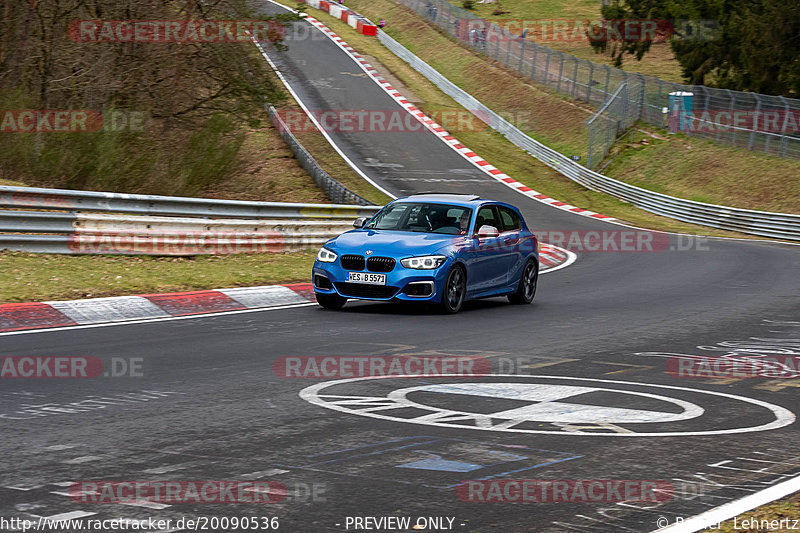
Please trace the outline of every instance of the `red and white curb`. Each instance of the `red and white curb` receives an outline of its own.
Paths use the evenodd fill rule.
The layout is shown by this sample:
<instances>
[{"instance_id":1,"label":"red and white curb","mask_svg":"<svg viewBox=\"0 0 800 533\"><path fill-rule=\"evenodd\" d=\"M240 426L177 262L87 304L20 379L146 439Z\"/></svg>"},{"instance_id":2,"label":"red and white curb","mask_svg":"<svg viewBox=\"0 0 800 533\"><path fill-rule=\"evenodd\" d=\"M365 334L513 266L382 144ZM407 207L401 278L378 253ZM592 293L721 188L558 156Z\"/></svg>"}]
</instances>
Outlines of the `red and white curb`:
<instances>
[{"instance_id":1,"label":"red and white curb","mask_svg":"<svg viewBox=\"0 0 800 533\"><path fill-rule=\"evenodd\" d=\"M316 301L311 283L293 284L192 291L188 292L111 297L76 300L0 304L0 333L6 333L49 328L64 328L136 321L161 320L202 315L260 310L310 304ZM567 266L575 260L575 253L549 245L542 245L540 252L541 273L551 272Z\"/></svg>"},{"instance_id":2,"label":"red and white curb","mask_svg":"<svg viewBox=\"0 0 800 533\"><path fill-rule=\"evenodd\" d=\"M364 17L341 4L332 1L328 2L324 0L306 0L302 3L329 13L333 17L341 19L360 33L369 36L375 36L377 31L377 26Z\"/></svg>"},{"instance_id":3,"label":"red and white curb","mask_svg":"<svg viewBox=\"0 0 800 533\"><path fill-rule=\"evenodd\" d=\"M540 268L540 273L550 272L564 268L572 264L577 258L576 254L566 249L543 243L540 246L539 254Z\"/></svg>"},{"instance_id":4,"label":"red and white curb","mask_svg":"<svg viewBox=\"0 0 800 533\"><path fill-rule=\"evenodd\" d=\"M387 81L381 77L377 70L337 34L318 20L310 16L305 16L306 20L319 29L352 58L369 77L400 105L416 118L429 130L478 168L491 177L520 193L540 202L562 210L597 219L608 221L617 220L612 217L598 213L562 202L534 190L497 169L459 141L441 126L412 104L395 88ZM292 9L277 2L269 0L287 9Z\"/></svg>"},{"instance_id":5,"label":"red and white curb","mask_svg":"<svg viewBox=\"0 0 800 533\"><path fill-rule=\"evenodd\" d=\"M0 332L8 332L35 329L92 325L107 323L161 319L213 313L221 313L310 303L315 301L311 283L194 291L188 292L100 298L64 301L35 302L0 305Z\"/></svg>"}]
</instances>

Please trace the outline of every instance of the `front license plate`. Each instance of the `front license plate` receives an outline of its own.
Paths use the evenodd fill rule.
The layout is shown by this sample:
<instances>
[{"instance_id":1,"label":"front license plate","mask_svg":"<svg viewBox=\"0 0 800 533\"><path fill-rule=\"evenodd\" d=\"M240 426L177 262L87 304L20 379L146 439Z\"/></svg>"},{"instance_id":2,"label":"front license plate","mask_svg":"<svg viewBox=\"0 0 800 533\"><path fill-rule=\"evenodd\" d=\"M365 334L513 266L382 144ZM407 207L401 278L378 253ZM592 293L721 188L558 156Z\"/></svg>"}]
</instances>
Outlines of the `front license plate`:
<instances>
[{"instance_id":1,"label":"front license plate","mask_svg":"<svg viewBox=\"0 0 800 533\"><path fill-rule=\"evenodd\" d=\"M369 284L376 285L386 285L386 275L384 274L363 273L355 272L349 272L347 280L349 282Z\"/></svg>"}]
</instances>

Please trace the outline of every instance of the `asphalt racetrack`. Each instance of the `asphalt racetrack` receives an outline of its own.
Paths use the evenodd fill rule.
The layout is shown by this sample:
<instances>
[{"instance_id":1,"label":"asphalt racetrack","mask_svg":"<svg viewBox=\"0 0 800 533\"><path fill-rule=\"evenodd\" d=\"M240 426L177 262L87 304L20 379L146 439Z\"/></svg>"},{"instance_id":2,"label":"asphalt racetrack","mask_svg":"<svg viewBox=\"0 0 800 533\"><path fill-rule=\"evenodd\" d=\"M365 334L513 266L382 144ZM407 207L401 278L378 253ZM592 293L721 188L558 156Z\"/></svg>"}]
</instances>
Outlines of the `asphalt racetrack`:
<instances>
[{"instance_id":1,"label":"asphalt racetrack","mask_svg":"<svg viewBox=\"0 0 800 533\"><path fill-rule=\"evenodd\" d=\"M350 302L340 313L309 306L183 320L1 335L2 356L87 356L142 365L138 373L92 379L3 379L0 395L1 456L0 517L178 518L211 516L278 517L280 532L394 531L354 517L426 517L424 530L475 532L648 531L757 492L800 474L798 381L761 375L697 377L666 372L691 356L718 358L800 355L800 251L794 246L756 241L671 237L661 251L580 252L574 265L542 277L532 306L511 306L502 298L469 303L459 315L445 316L414 307ZM519 205L530 227L538 231L615 232L626 228L559 210L531 200L486 175L429 132L336 132L331 134L338 145L371 178L396 195L429 190L470 192ZM402 109L329 38L289 40L289 51L269 53L306 106L316 110L377 110ZM286 488L279 503L98 503L79 498L74 483L126 480L270 480ZM381 355L389 358L469 356L488 359L493 376L357 378L281 376L286 358L314 356L352 357ZM625 480L656 484L659 501L621 501L613 493L590 499L573 492L522 502L502 484L520 480L554 481ZM481 480L469 493L461 482ZM281 11L267 3L265 13Z\"/></svg>"}]
</instances>

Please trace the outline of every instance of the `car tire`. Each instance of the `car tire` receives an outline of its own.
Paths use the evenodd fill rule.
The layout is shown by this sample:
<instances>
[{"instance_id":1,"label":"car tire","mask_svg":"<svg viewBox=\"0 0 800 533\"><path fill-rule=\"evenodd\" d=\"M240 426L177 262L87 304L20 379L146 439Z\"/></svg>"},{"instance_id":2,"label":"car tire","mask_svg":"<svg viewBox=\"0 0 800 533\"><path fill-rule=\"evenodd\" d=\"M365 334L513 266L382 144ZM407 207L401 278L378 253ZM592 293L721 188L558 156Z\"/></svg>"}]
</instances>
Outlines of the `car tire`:
<instances>
[{"instance_id":1,"label":"car tire","mask_svg":"<svg viewBox=\"0 0 800 533\"><path fill-rule=\"evenodd\" d=\"M454 314L460 311L463 305L466 295L466 273L462 267L458 265L454 265L449 271L445 279L440 306L440 310L446 314Z\"/></svg>"},{"instance_id":2,"label":"car tire","mask_svg":"<svg viewBox=\"0 0 800 533\"><path fill-rule=\"evenodd\" d=\"M508 299L512 304L523 305L529 304L533 301L536 291L538 283L538 262L534 260L529 260L524 266L519 284L516 292L512 294L508 295Z\"/></svg>"},{"instance_id":3,"label":"car tire","mask_svg":"<svg viewBox=\"0 0 800 533\"><path fill-rule=\"evenodd\" d=\"M333 310L340 310L344 306L347 301L347 299L337 294L329 294L315 293L316 299L320 306L326 309Z\"/></svg>"}]
</instances>

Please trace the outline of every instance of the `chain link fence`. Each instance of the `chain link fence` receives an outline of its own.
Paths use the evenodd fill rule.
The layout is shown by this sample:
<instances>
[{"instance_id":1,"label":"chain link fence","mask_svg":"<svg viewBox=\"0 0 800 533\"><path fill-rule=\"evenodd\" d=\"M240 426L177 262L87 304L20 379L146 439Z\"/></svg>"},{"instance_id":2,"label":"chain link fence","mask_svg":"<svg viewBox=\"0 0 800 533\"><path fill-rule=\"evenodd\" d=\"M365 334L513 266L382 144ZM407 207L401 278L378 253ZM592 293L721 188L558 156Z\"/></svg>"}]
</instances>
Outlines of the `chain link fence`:
<instances>
[{"instance_id":1,"label":"chain link fence","mask_svg":"<svg viewBox=\"0 0 800 533\"><path fill-rule=\"evenodd\" d=\"M626 88L616 98L627 100L623 106L621 101L606 107L604 125L616 121L628 127L638 120L659 127L720 143L788 158L800 158L800 100L774 96L712 88L699 85L683 85L636 73L631 73L564 53L511 34L495 23L481 18L444 0L397 0L402 4L429 20L466 45L556 92L585 102L598 108L604 107L624 84ZM590 159L595 166L599 162L596 153L607 153L609 146L597 147L597 139L609 137L597 133L590 151L596 152Z\"/></svg>"},{"instance_id":2,"label":"chain link fence","mask_svg":"<svg viewBox=\"0 0 800 533\"><path fill-rule=\"evenodd\" d=\"M347 188L328 174L317 162L293 134L273 106L267 105L265 107L274 125L301 165L331 201L337 204L342 204L368 206L375 205Z\"/></svg>"},{"instance_id":3,"label":"chain link fence","mask_svg":"<svg viewBox=\"0 0 800 533\"><path fill-rule=\"evenodd\" d=\"M627 82L622 82L618 88L596 114L586 121L589 131L586 168L595 169L599 164L608 155L610 148L619 137L623 135L626 129L630 126L624 119L630 117L626 109L628 102Z\"/></svg>"}]
</instances>

